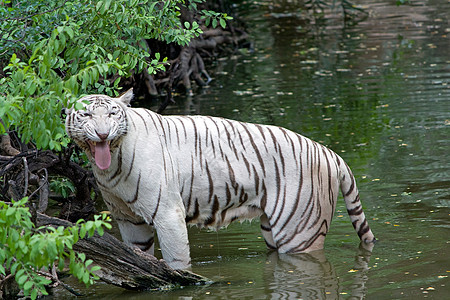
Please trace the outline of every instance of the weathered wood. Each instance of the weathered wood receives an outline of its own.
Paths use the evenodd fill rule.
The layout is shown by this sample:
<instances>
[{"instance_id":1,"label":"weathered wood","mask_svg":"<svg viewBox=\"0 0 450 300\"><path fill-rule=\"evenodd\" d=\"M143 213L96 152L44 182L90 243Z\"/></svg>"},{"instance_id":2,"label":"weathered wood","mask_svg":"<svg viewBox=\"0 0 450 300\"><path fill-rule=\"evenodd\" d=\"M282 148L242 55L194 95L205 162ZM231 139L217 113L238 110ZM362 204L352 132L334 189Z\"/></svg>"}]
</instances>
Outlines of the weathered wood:
<instances>
[{"instance_id":1,"label":"weathered wood","mask_svg":"<svg viewBox=\"0 0 450 300\"><path fill-rule=\"evenodd\" d=\"M137 290L158 289L178 286L197 285L206 284L210 282L207 278L201 276L185 270L173 270L165 262L136 248L133 248L123 243L113 236L105 232L103 236L96 234L91 238L81 239L74 245L73 250L85 253L87 258L92 259L96 265L100 266L102 269L96 273L103 281L126 289ZM42 214L38 214L37 221L38 226L48 225L56 227L61 226L67 227L73 225L72 223L61 219L55 218Z\"/></svg>"}]
</instances>

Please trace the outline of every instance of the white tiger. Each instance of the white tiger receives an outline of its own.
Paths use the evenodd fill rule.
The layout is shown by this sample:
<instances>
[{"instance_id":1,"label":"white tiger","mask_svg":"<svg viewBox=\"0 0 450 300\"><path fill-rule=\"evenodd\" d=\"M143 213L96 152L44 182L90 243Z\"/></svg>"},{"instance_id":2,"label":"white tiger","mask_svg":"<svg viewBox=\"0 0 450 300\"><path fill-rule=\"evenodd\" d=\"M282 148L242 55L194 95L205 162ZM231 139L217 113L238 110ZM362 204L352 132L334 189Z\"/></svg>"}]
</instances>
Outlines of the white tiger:
<instances>
[{"instance_id":1,"label":"white tiger","mask_svg":"<svg viewBox=\"0 0 450 300\"><path fill-rule=\"evenodd\" d=\"M363 243L371 243L375 240L364 215L354 177L345 162L331 150L301 135L280 127L245 123L216 117L196 116L162 116L147 109L127 107L134 93L130 90L117 99L104 95L90 95L80 99L84 106L82 110L69 110L66 119L66 129L69 136L85 151L91 162L93 171L105 202L118 223L123 240L127 243L153 254L154 242L153 226L156 229L163 257L173 269L189 268L191 263L186 223L195 224L201 227L221 228L236 219L249 219L260 216L262 233L268 247L282 253L306 252L323 248L324 240L329 228L336 205L339 188L343 193L348 212L354 227Z\"/></svg>"}]
</instances>

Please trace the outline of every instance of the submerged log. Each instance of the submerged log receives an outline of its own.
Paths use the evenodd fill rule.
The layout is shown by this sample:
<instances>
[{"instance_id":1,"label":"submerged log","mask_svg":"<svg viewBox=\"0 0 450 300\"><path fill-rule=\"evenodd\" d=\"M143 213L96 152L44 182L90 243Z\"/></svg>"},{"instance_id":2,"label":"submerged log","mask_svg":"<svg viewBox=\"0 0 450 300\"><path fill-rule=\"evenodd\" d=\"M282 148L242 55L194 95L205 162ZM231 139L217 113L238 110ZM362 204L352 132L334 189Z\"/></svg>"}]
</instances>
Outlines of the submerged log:
<instances>
[{"instance_id":1,"label":"submerged log","mask_svg":"<svg viewBox=\"0 0 450 300\"><path fill-rule=\"evenodd\" d=\"M142 290L168 288L177 286L198 285L206 284L210 282L207 278L201 276L185 270L174 270L169 267L166 262L144 252L136 248L132 248L113 236L105 232L103 236L96 234L91 238L81 239L73 246L73 250L85 253L87 258L92 259L96 265L100 266L102 269L96 273L104 282L127 289L136 290ZM37 215L37 226L44 226L42 225L57 227L62 226L66 227L74 225L71 222L41 214Z\"/></svg>"}]
</instances>

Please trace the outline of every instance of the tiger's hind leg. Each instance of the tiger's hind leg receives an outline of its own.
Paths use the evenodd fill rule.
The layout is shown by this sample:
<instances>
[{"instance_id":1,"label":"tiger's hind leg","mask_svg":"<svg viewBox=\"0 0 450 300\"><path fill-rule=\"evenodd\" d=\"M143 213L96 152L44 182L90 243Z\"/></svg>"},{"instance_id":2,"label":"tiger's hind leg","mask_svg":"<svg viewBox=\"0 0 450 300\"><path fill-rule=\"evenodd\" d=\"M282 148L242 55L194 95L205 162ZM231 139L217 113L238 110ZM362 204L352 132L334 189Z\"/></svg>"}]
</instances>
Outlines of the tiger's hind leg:
<instances>
[{"instance_id":1,"label":"tiger's hind leg","mask_svg":"<svg viewBox=\"0 0 450 300\"><path fill-rule=\"evenodd\" d=\"M270 225L269 220L266 214L264 213L260 218L261 226L261 231L264 238L266 244L269 249L277 250L276 244L273 238L272 234L272 230Z\"/></svg>"},{"instance_id":2,"label":"tiger's hind leg","mask_svg":"<svg viewBox=\"0 0 450 300\"><path fill-rule=\"evenodd\" d=\"M148 224L144 220L140 221L120 219L117 220L123 241L127 244L133 246L137 247L141 250L149 254L154 255L154 231L153 226Z\"/></svg>"}]
</instances>

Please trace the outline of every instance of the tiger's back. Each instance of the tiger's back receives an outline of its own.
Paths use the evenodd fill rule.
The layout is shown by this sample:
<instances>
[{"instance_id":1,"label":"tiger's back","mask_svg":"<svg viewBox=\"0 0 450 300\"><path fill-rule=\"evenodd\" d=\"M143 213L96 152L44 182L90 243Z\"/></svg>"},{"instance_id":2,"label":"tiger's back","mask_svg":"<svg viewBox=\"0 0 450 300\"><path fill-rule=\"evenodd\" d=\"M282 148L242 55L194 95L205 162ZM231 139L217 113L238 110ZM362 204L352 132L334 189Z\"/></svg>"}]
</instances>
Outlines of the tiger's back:
<instances>
[{"instance_id":1,"label":"tiger's back","mask_svg":"<svg viewBox=\"0 0 450 300\"><path fill-rule=\"evenodd\" d=\"M249 219L260 216L262 233L267 245L281 253L293 253L321 249L335 209L338 192L342 190L353 225L361 239L366 242L372 242L374 238L363 213L354 178L345 162L331 150L301 135L280 127L245 123L219 118L199 116L162 116L145 109L124 108L126 112L127 132L122 138L119 147L111 152L113 162L108 170L98 170L94 165L93 169L107 203L118 217L122 235L127 242L150 249L154 239L144 240L144 235L150 235L150 227L155 226L160 240L164 258L175 268L183 268L190 265L185 223L189 223L204 227L218 228L227 225L235 219Z\"/></svg>"}]
</instances>

